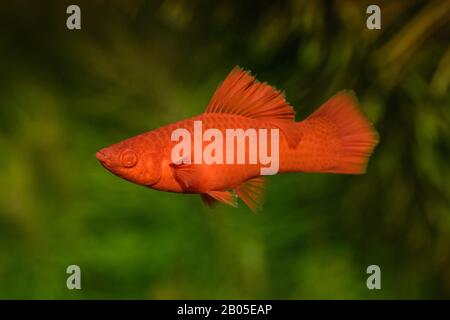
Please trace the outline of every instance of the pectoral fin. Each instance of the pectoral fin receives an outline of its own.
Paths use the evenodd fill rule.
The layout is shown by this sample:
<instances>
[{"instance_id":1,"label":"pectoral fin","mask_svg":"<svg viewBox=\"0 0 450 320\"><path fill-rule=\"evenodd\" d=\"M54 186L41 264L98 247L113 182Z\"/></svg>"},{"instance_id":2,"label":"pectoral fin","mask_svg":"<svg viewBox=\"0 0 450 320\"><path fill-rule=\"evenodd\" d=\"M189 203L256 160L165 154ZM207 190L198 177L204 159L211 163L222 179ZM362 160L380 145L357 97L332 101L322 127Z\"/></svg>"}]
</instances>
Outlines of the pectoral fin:
<instances>
[{"instance_id":1,"label":"pectoral fin","mask_svg":"<svg viewBox=\"0 0 450 320\"><path fill-rule=\"evenodd\" d=\"M183 164L185 163L175 164L173 163L169 165L173 168L175 177L178 182L182 185L183 189L188 190L193 186L196 178L196 166L192 164Z\"/></svg>"}]
</instances>

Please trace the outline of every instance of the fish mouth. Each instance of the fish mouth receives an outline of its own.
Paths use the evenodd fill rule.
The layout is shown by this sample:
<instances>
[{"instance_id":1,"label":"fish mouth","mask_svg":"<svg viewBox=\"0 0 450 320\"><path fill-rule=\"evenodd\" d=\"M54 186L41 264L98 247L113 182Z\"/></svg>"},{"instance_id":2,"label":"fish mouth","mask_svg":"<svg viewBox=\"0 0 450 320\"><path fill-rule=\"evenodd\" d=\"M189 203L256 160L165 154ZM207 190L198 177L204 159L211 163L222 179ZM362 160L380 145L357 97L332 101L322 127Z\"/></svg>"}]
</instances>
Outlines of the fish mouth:
<instances>
[{"instance_id":1,"label":"fish mouth","mask_svg":"<svg viewBox=\"0 0 450 320\"><path fill-rule=\"evenodd\" d=\"M96 155L97 160L103 165L105 165L106 164L108 159L107 160L107 155L101 150L97 152Z\"/></svg>"}]
</instances>

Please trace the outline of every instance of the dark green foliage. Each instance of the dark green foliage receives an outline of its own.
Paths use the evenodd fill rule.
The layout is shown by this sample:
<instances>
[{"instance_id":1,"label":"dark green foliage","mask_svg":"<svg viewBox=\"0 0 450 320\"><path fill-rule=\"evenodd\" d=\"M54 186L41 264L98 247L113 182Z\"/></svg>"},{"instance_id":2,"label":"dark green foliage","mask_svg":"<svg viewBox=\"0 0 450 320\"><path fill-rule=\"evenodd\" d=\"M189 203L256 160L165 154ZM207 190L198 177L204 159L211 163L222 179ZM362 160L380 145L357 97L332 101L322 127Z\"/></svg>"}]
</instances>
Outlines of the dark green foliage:
<instances>
[{"instance_id":1,"label":"dark green foliage","mask_svg":"<svg viewBox=\"0 0 450 320\"><path fill-rule=\"evenodd\" d=\"M367 1L259 1L249 5L242 1L175 1L78 1L82 11L82 30L68 31L65 25L67 1L11 1L0 4L0 207L0 298L324 298L450 298L450 96L449 1L378 1L382 9L382 31L365 29ZM339 90L354 89L366 114L373 120L381 138L364 176L294 174L270 178L263 212L254 216L242 203L239 209L219 206L213 210L204 207L198 196L161 193L133 185L110 174L97 163L94 152L117 141L202 112L217 85L234 65L240 65L284 91L297 112L298 121ZM70 263L82 267L82 291L67 291L65 270ZM375 263L382 269L382 291L369 291L366 287L366 268Z\"/></svg>"}]
</instances>

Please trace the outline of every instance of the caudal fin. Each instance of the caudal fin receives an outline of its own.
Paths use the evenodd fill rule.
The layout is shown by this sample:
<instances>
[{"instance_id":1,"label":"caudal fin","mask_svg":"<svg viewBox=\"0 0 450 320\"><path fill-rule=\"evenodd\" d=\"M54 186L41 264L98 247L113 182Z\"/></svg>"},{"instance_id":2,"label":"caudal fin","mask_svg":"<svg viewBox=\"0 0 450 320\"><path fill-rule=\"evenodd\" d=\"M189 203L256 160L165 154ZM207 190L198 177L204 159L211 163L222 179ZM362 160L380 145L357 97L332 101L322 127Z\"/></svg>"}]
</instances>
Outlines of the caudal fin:
<instances>
[{"instance_id":1,"label":"caudal fin","mask_svg":"<svg viewBox=\"0 0 450 320\"><path fill-rule=\"evenodd\" d=\"M305 163L307 171L325 172L351 174L360 174L365 172L368 160L374 148L378 142L378 135L371 124L358 108L358 104L354 94L346 91L341 91L331 98L305 120L299 123L302 133L302 138L303 142L299 145L298 150L304 156L313 158L312 162Z\"/></svg>"}]
</instances>

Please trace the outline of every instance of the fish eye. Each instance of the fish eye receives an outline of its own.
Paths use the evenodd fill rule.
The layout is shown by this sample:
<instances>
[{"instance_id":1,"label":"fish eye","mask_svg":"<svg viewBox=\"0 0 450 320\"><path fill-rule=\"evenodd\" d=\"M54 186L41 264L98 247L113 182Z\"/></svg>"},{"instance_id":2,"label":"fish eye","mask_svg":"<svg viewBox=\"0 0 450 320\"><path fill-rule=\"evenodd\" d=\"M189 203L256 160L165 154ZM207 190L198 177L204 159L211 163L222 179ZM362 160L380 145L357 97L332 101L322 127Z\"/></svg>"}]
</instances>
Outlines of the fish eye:
<instances>
[{"instance_id":1,"label":"fish eye","mask_svg":"<svg viewBox=\"0 0 450 320\"><path fill-rule=\"evenodd\" d=\"M137 156L135 152L131 150L126 150L121 154L120 159L120 160L123 166L127 168L130 168L136 165L137 161Z\"/></svg>"}]
</instances>

